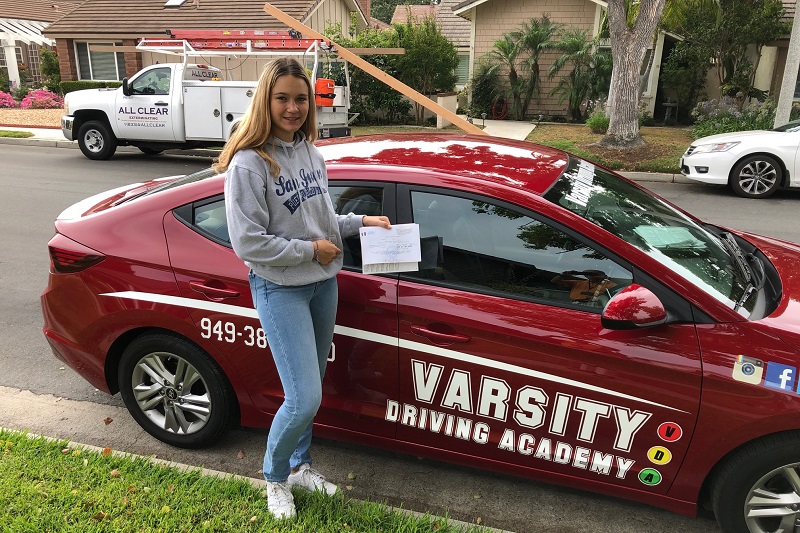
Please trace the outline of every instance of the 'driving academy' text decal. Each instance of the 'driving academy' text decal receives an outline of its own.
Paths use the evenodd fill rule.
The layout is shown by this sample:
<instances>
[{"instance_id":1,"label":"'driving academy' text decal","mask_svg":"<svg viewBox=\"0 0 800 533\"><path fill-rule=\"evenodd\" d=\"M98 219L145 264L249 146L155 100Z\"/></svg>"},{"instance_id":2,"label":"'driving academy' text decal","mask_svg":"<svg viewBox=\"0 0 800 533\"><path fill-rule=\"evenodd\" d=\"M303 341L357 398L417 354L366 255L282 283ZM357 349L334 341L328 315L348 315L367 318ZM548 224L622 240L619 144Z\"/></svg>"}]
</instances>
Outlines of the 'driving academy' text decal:
<instances>
[{"instance_id":1,"label":"'driving academy' text decal","mask_svg":"<svg viewBox=\"0 0 800 533\"><path fill-rule=\"evenodd\" d=\"M445 382L445 369L442 365L411 359L411 370L415 404L403 403L390 399L386 402L385 419L390 422L482 445L496 445L499 450L570 466L603 475L624 479L636 461L626 456L632 449L637 434L653 414L649 412L561 392L552 398L540 387L526 385L514 391L504 379L483 375L476 395L473 390L470 372L454 368ZM592 449L598 427L605 423L615 428L612 451ZM655 465L666 465L671 459L671 451L662 445L648 451L648 459ZM674 436L680 432L678 424L668 423L659 427L659 437L665 442L677 440ZM661 481L661 474L650 467L647 473L639 476L642 483L653 486ZM491 429L491 421L501 422L506 427ZM565 440L588 444L584 447ZM576 416L577 424L567 425Z\"/></svg>"}]
</instances>

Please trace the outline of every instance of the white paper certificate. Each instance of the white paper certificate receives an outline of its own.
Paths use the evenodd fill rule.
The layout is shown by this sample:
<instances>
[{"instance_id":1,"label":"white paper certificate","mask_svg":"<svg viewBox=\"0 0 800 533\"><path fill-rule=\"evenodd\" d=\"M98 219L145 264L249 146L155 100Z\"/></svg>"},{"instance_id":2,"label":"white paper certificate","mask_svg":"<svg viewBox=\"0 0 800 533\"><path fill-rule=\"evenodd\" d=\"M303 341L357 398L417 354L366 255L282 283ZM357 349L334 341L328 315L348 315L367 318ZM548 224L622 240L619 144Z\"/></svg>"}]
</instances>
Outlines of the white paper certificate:
<instances>
[{"instance_id":1,"label":"white paper certificate","mask_svg":"<svg viewBox=\"0 0 800 533\"><path fill-rule=\"evenodd\" d=\"M378 227L361 227L360 232L362 259L362 271L367 274L380 273L415 271L419 269L418 264L421 260L421 254L419 230L419 224L398 224L389 229Z\"/></svg>"}]
</instances>

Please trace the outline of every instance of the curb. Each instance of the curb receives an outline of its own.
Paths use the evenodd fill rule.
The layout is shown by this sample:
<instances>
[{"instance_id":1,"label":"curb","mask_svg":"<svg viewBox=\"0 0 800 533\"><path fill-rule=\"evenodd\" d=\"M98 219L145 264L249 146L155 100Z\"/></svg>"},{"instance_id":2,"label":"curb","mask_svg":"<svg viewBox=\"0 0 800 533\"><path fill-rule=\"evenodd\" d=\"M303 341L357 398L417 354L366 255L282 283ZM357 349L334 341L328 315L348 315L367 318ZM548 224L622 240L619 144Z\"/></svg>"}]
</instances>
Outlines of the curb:
<instances>
[{"instance_id":1,"label":"curb","mask_svg":"<svg viewBox=\"0 0 800 533\"><path fill-rule=\"evenodd\" d=\"M70 141L63 139L37 138L36 136L26 138L0 137L0 144L14 144L28 146L34 146L54 148L64 148L79 149L77 141ZM199 148L194 149L180 150L165 150L163 154L215 158L219 155L219 151ZM116 152L123 153L141 153L139 149L129 146L121 146L116 149Z\"/></svg>"},{"instance_id":2,"label":"curb","mask_svg":"<svg viewBox=\"0 0 800 533\"><path fill-rule=\"evenodd\" d=\"M154 465L177 469L181 472L186 473L198 472L203 476L243 481L260 490L264 489L265 484L264 480L181 463L111 449L111 456L131 460L140 459L145 460ZM476 528L487 533L514 533L509 531L497 529L447 518L447 523L463 528ZM84 450L102 454L105 449L97 446L87 444L67 441L66 448ZM0 426L0 431L9 431L19 433L31 438L41 438L51 442L61 442L66 439L59 439L13 429ZM426 514L397 507L385 506L395 512L416 517L424 517Z\"/></svg>"}]
</instances>

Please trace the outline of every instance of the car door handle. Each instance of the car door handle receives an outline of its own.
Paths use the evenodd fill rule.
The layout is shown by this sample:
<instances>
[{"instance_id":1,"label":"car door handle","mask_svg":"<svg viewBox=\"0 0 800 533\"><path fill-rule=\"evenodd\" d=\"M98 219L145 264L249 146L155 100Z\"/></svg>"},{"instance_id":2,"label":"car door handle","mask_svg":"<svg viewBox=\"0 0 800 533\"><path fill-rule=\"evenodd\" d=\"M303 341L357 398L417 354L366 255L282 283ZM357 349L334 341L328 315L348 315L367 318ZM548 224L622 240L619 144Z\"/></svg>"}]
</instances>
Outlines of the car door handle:
<instances>
[{"instance_id":1,"label":"car door handle","mask_svg":"<svg viewBox=\"0 0 800 533\"><path fill-rule=\"evenodd\" d=\"M213 298L235 298L240 296L240 292L233 290L214 287L207 285L202 282L194 281L190 281L189 285L193 290L201 293Z\"/></svg>"},{"instance_id":2,"label":"car door handle","mask_svg":"<svg viewBox=\"0 0 800 533\"><path fill-rule=\"evenodd\" d=\"M459 334L451 334L434 331L421 326L412 325L410 329L413 333L427 338L434 342L445 343L465 343L470 341L471 337Z\"/></svg>"},{"instance_id":3,"label":"car door handle","mask_svg":"<svg viewBox=\"0 0 800 533\"><path fill-rule=\"evenodd\" d=\"M166 102L155 102L155 104L153 105L160 106L166 106L169 104Z\"/></svg>"}]
</instances>

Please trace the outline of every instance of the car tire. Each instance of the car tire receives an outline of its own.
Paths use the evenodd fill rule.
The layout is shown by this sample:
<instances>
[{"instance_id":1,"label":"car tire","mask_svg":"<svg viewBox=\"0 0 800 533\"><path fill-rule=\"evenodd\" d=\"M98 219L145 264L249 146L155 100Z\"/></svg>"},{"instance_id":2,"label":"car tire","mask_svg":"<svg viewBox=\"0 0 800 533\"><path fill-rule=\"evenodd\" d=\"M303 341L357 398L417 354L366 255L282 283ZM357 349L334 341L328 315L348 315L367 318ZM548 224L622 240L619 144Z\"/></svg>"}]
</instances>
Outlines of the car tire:
<instances>
[{"instance_id":1,"label":"car tire","mask_svg":"<svg viewBox=\"0 0 800 533\"><path fill-rule=\"evenodd\" d=\"M147 155L159 155L165 150L161 149L154 149L149 147L141 146L137 148L143 153Z\"/></svg>"},{"instance_id":2,"label":"car tire","mask_svg":"<svg viewBox=\"0 0 800 533\"><path fill-rule=\"evenodd\" d=\"M781 185L783 178L783 170L779 162L771 156L761 154L747 157L738 162L733 168L730 177L729 184L736 195L747 198L766 198L773 194Z\"/></svg>"},{"instance_id":3,"label":"car tire","mask_svg":"<svg viewBox=\"0 0 800 533\"><path fill-rule=\"evenodd\" d=\"M800 517L800 432L788 432L768 436L744 447L728 460L716 474L711 495L714 512L722 530L728 533L756 533L780 531L795 531L795 523ZM789 524L784 529L780 526Z\"/></svg>"},{"instance_id":4,"label":"car tire","mask_svg":"<svg viewBox=\"0 0 800 533\"><path fill-rule=\"evenodd\" d=\"M78 134L78 144L83 154L88 158L94 160L106 160L114 155L117 145L117 140L106 124L100 121L89 121L81 125Z\"/></svg>"},{"instance_id":5,"label":"car tire","mask_svg":"<svg viewBox=\"0 0 800 533\"><path fill-rule=\"evenodd\" d=\"M137 338L125 349L121 357L118 373L120 392L127 409L140 426L157 439L174 446L184 448L197 448L207 446L219 438L231 424L238 421L238 406L235 394L230 383L218 365L201 348L182 338L168 334L153 334Z\"/></svg>"}]
</instances>

